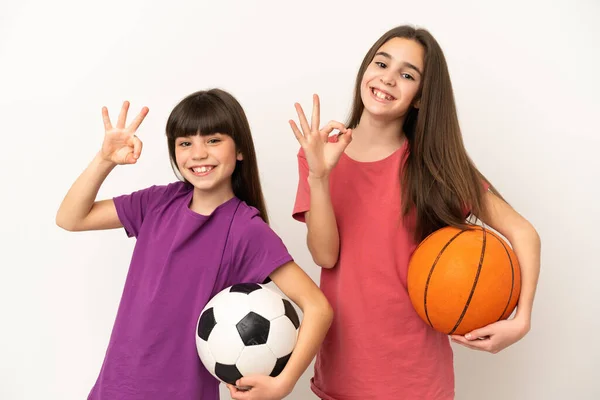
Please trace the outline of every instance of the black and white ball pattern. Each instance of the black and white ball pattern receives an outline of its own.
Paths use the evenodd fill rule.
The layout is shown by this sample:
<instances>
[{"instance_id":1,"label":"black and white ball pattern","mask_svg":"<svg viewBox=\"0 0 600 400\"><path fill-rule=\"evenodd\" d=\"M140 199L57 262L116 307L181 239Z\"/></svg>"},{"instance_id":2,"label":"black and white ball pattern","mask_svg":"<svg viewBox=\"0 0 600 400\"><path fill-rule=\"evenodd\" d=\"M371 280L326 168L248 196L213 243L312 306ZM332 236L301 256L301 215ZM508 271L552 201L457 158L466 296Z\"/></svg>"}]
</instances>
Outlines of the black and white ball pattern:
<instances>
[{"instance_id":1,"label":"black and white ball pattern","mask_svg":"<svg viewBox=\"0 0 600 400\"><path fill-rule=\"evenodd\" d=\"M233 384L242 377L254 374L276 376L280 374L290 357L296 343L300 320L291 302L272 290L263 285L254 283L235 284L221 291L210 300L202 311L198 320L196 334L196 345L198 354L202 362L211 374L223 382Z\"/></svg>"}]
</instances>

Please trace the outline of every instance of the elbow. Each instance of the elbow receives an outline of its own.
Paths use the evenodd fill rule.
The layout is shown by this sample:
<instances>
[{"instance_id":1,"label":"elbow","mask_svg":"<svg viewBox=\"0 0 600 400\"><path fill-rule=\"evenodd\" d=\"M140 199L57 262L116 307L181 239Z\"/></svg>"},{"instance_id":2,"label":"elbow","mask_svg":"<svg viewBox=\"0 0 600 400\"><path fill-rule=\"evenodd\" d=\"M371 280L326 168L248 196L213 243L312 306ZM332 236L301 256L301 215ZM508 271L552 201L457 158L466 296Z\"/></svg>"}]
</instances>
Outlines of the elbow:
<instances>
[{"instance_id":1,"label":"elbow","mask_svg":"<svg viewBox=\"0 0 600 400\"><path fill-rule=\"evenodd\" d=\"M331 269L337 264L338 260L338 255L339 249L336 245L335 248L330 248L316 249L312 246L310 241L308 241L308 247L314 263L318 266L327 269Z\"/></svg>"},{"instance_id":2,"label":"elbow","mask_svg":"<svg viewBox=\"0 0 600 400\"><path fill-rule=\"evenodd\" d=\"M516 243L527 243L528 246L539 251L541 248L541 239L539 234L532 224L528 221L524 221L524 223L519 225L515 227L516 229L512 232L507 233L506 237L511 244Z\"/></svg>"},{"instance_id":3,"label":"elbow","mask_svg":"<svg viewBox=\"0 0 600 400\"><path fill-rule=\"evenodd\" d=\"M78 230L72 225L67 224L63 223L59 223L57 220L57 226L65 230L70 232L74 232Z\"/></svg>"},{"instance_id":4,"label":"elbow","mask_svg":"<svg viewBox=\"0 0 600 400\"><path fill-rule=\"evenodd\" d=\"M540 249L541 247L541 239L539 234L535 228L531 223L527 222L526 228L524 229L524 233L530 242L531 243L532 243L535 248Z\"/></svg>"},{"instance_id":5,"label":"elbow","mask_svg":"<svg viewBox=\"0 0 600 400\"><path fill-rule=\"evenodd\" d=\"M68 225L64 219L59 212L56 216L55 218L55 222L57 226L63 229L68 230Z\"/></svg>"},{"instance_id":6,"label":"elbow","mask_svg":"<svg viewBox=\"0 0 600 400\"><path fill-rule=\"evenodd\" d=\"M335 255L319 256L313 255L313 259L314 263L320 267L327 269L332 269L337 263L337 256Z\"/></svg>"},{"instance_id":7,"label":"elbow","mask_svg":"<svg viewBox=\"0 0 600 400\"><path fill-rule=\"evenodd\" d=\"M334 313L333 309L326 297L320 289L316 288L316 290L306 303L298 304L303 314L303 319L309 319L315 321L319 321L320 327L321 325L326 332L329 329L333 321Z\"/></svg>"},{"instance_id":8,"label":"elbow","mask_svg":"<svg viewBox=\"0 0 600 400\"><path fill-rule=\"evenodd\" d=\"M330 326L333 320L334 312L332 307L327 299L323 293L321 291L321 295L319 301L319 308L321 317L328 327Z\"/></svg>"},{"instance_id":9,"label":"elbow","mask_svg":"<svg viewBox=\"0 0 600 400\"><path fill-rule=\"evenodd\" d=\"M539 234L536 229L532 226L532 235L536 244L537 247L540 248L541 248L541 238Z\"/></svg>"},{"instance_id":10,"label":"elbow","mask_svg":"<svg viewBox=\"0 0 600 400\"><path fill-rule=\"evenodd\" d=\"M55 219L55 222L57 226L67 231L76 231L76 227L74 223L65 218L60 212L58 212Z\"/></svg>"}]
</instances>

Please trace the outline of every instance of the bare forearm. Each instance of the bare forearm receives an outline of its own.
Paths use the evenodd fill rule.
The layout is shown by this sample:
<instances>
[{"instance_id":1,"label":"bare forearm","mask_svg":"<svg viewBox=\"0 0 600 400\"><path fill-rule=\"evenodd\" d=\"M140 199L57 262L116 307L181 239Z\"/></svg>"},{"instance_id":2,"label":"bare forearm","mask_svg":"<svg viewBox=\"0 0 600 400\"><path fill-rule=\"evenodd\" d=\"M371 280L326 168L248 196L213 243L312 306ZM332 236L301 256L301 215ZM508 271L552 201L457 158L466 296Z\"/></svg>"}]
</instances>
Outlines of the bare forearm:
<instances>
[{"instance_id":1,"label":"bare forearm","mask_svg":"<svg viewBox=\"0 0 600 400\"><path fill-rule=\"evenodd\" d=\"M329 304L322 294L319 301L306 307L303 311L303 321L300 327L297 343L292 354L285 368L279 377L289 383L289 387L293 387L300 377L308 367L315 356L331 324L333 316L333 312Z\"/></svg>"},{"instance_id":2,"label":"bare forearm","mask_svg":"<svg viewBox=\"0 0 600 400\"><path fill-rule=\"evenodd\" d=\"M339 253L339 234L330 195L329 182L329 178L313 178L309 175L308 180L311 192L310 199L310 210L307 214L307 218L308 234L307 238L308 246L314 261L318 265L325 268L331 268L336 264Z\"/></svg>"},{"instance_id":3,"label":"bare forearm","mask_svg":"<svg viewBox=\"0 0 600 400\"><path fill-rule=\"evenodd\" d=\"M109 161L103 160L98 154L72 185L62 202L57 213L56 220L57 225L68 230L77 230L78 225L88 216L93 206L100 187L108 175L116 165Z\"/></svg>"},{"instance_id":4,"label":"bare forearm","mask_svg":"<svg viewBox=\"0 0 600 400\"><path fill-rule=\"evenodd\" d=\"M529 323L531 318L532 308L540 271L540 258L541 244L539 236L534 228L528 222L519 230L509 239L513 245L514 251L519 261L521 272L521 291L518 303L516 318L521 318Z\"/></svg>"}]
</instances>

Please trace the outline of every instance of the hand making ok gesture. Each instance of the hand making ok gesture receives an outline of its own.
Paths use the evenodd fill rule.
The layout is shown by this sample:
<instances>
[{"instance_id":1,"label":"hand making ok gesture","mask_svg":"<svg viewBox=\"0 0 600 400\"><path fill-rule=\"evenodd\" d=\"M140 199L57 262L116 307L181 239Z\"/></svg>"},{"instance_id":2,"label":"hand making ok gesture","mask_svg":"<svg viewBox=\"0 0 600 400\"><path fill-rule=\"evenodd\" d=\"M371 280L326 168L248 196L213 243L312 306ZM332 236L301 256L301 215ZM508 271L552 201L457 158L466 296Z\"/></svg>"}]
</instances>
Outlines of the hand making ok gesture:
<instances>
[{"instance_id":1,"label":"hand making ok gesture","mask_svg":"<svg viewBox=\"0 0 600 400\"><path fill-rule=\"evenodd\" d=\"M117 121L116 127L113 127L109 117L107 107L102 107L102 114L105 130L105 136L101 151L102 158L117 164L135 164L141 153L142 147L142 143L135 133L149 111L148 107L143 107L141 111L130 124L129 126L125 127L129 105L129 101L125 101L123 105Z\"/></svg>"},{"instance_id":2,"label":"hand making ok gesture","mask_svg":"<svg viewBox=\"0 0 600 400\"><path fill-rule=\"evenodd\" d=\"M319 178L326 177L337 163L341 155L352 139L352 134L351 129L347 129L342 123L335 121L331 121L324 127L319 130L320 116L320 108L319 97L315 94L313 97L313 110L310 126L301 106L297 103L295 105L302 131L301 131L293 120L289 121L291 127L296 138L304 151L309 167L309 176ZM339 134L335 137L331 138L329 136L334 129L339 130Z\"/></svg>"}]
</instances>

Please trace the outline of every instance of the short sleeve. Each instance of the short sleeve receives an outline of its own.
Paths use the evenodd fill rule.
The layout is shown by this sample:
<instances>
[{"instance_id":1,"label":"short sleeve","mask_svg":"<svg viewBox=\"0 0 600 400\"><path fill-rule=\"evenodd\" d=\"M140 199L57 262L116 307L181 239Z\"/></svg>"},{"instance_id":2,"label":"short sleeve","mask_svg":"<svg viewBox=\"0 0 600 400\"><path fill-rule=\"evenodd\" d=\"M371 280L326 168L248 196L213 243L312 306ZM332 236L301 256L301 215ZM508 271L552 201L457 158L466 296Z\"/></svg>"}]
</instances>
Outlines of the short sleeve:
<instances>
[{"instance_id":1,"label":"short sleeve","mask_svg":"<svg viewBox=\"0 0 600 400\"><path fill-rule=\"evenodd\" d=\"M305 222L305 212L310 209L310 189L307 182L309 172L308 163L302 149L300 149L297 156L298 160L298 165L299 177L296 197L292 215L293 218L301 222Z\"/></svg>"},{"instance_id":2,"label":"short sleeve","mask_svg":"<svg viewBox=\"0 0 600 400\"><path fill-rule=\"evenodd\" d=\"M233 259L235 275L234 283L254 282L259 283L267 282L270 274L284 264L293 260L286 247L277 234L258 216L252 218L241 232L239 238L235 241L233 249Z\"/></svg>"},{"instance_id":3,"label":"short sleeve","mask_svg":"<svg viewBox=\"0 0 600 400\"><path fill-rule=\"evenodd\" d=\"M151 187L134 192L130 194L123 195L113 198L119 219L129 237L137 237L145 217L152 207L160 199L167 189L167 186L151 186Z\"/></svg>"}]
</instances>

